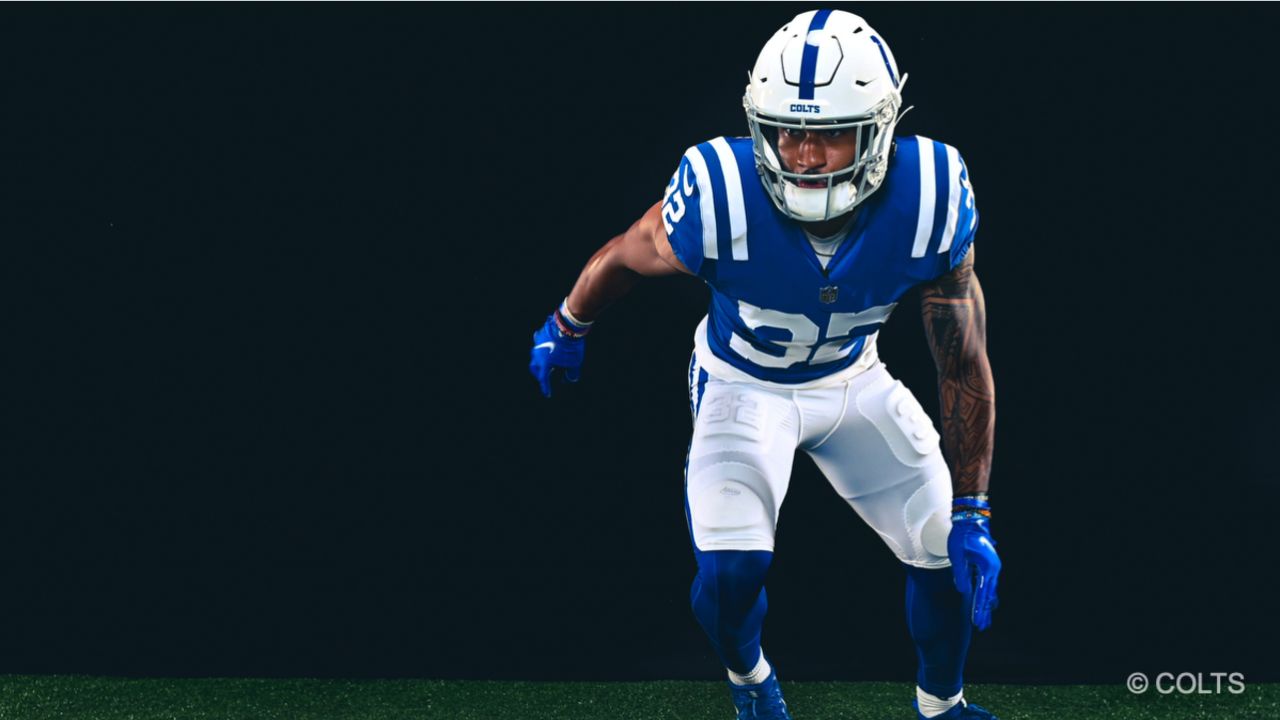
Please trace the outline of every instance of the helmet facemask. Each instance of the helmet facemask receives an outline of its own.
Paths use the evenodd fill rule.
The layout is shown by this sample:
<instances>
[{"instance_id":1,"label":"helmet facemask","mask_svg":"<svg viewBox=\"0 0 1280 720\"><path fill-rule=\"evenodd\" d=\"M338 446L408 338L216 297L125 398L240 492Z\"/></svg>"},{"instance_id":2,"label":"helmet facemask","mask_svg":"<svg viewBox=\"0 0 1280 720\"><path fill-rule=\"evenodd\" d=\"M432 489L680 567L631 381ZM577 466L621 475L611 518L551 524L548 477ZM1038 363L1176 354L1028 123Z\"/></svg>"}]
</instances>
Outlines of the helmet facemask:
<instances>
[{"instance_id":1,"label":"helmet facemask","mask_svg":"<svg viewBox=\"0 0 1280 720\"><path fill-rule=\"evenodd\" d=\"M755 159L764 187L778 209L787 217L806 222L820 222L848 213L880 187L886 174L894 127L900 117L901 98L900 89L906 79L905 75L897 89L865 114L835 119L779 118L761 112L752 102L750 91L743 97L753 144ZM856 134L855 158L849 166L829 173L809 174L791 172L783 166L778 148L779 133L791 129L805 131L845 130ZM807 184L821 183L822 187L800 187L801 180Z\"/></svg>"}]
</instances>

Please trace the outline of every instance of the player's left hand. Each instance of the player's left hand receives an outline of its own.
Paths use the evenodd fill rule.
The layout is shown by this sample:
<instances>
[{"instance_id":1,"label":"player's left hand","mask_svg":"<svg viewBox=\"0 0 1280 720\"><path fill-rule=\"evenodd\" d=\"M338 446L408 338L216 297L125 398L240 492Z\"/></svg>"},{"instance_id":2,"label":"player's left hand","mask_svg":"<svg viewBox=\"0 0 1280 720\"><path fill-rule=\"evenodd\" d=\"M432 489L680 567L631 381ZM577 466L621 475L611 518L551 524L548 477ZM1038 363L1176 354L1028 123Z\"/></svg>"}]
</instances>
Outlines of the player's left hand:
<instances>
[{"instance_id":1,"label":"player's left hand","mask_svg":"<svg viewBox=\"0 0 1280 720\"><path fill-rule=\"evenodd\" d=\"M977 629L984 630L991 626L992 612L998 605L997 584L1002 564L996 551L989 527L989 514L985 514L958 505L953 514L951 531L948 537L948 552L952 565L954 582L958 591L967 595L972 594L972 620Z\"/></svg>"},{"instance_id":2,"label":"player's left hand","mask_svg":"<svg viewBox=\"0 0 1280 720\"><path fill-rule=\"evenodd\" d=\"M574 338L563 333L557 323L555 313L552 313L544 324L533 336L533 345L529 367L530 371L539 384L544 396L550 398L552 393L552 377L556 369L561 369L566 381L578 382L585 351L585 339L581 337Z\"/></svg>"}]
</instances>

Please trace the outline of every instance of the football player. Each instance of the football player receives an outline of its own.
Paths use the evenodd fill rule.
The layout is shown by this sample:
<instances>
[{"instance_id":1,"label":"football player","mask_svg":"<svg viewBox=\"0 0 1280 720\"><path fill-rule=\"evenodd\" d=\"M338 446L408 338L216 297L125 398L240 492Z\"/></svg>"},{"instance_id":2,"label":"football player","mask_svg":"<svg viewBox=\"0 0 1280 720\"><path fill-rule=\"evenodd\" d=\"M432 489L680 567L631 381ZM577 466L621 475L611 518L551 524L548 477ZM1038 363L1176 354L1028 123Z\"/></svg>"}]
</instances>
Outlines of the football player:
<instances>
[{"instance_id":1,"label":"football player","mask_svg":"<svg viewBox=\"0 0 1280 720\"><path fill-rule=\"evenodd\" d=\"M906 569L906 620L918 654L915 707L920 718L980 720L994 716L963 698L962 672L973 626L984 630L990 624L1000 563L991 538L988 484L994 429L994 386L985 346L985 302L974 268L973 242L979 219L966 165L954 147L921 136L894 137L905 84L886 41L862 19L848 12L821 10L801 13L774 34L757 58L744 99L750 138L716 138L687 149L659 202L591 257L570 293L534 336L530 370L549 397L554 373L578 380L586 336L600 313L644 277L684 273L699 277L711 287L710 311L697 328L688 376L693 432L685 473L687 521L698 569L691 591L692 610L725 667L738 718L790 718L777 678L760 642L775 529L797 447L807 453L853 510L876 531ZM892 376L876 356L876 334L906 291L919 285L926 333L938 371L942 440L913 394Z\"/></svg>"}]
</instances>

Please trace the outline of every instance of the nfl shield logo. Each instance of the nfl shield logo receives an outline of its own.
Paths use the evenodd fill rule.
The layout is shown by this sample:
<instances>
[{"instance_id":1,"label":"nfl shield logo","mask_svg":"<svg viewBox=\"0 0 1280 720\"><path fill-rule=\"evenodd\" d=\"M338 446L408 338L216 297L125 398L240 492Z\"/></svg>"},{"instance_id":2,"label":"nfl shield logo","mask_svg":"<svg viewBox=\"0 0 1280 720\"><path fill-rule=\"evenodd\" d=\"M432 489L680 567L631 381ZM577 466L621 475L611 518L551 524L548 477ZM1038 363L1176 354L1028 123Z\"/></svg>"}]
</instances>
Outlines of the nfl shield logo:
<instances>
[{"instance_id":1,"label":"nfl shield logo","mask_svg":"<svg viewBox=\"0 0 1280 720\"><path fill-rule=\"evenodd\" d=\"M838 294L838 286L828 286L820 288L819 295L820 303L829 304L836 302Z\"/></svg>"}]
</instances>

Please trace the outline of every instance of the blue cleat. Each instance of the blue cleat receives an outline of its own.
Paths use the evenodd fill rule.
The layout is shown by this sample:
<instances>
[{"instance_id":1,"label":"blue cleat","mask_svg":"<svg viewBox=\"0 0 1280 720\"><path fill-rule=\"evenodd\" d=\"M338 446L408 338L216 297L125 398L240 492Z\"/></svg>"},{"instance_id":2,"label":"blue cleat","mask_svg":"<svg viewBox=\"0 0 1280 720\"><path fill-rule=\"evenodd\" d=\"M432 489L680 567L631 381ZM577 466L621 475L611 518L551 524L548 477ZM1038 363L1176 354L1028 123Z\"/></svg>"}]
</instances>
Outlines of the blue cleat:
<instances>
[{"instance_id":1,"label":"blue cleat","mask_svg":"<svg viewBox=\"0 0 1280 720\"><path fill-rule=\"evenodd\" d=\"M736 720L793 720L787 709L775 671L770 673L767 679L757 685L737 685L729 683L733 702L738 711Z\"/></svg>"},{"instance_id":2,"label":"blue cleat","mask_svg":"<svg viewBox=\"0 0 1280 720\"><path fill-rule=\"evenodd\" d=\"M999 720L993 714L980 706L968 703L963 700L946 712L928 719L919 713L917 701L913 700L913 705L917 710L917 720Z\"/></svg>"}]
</instances>

